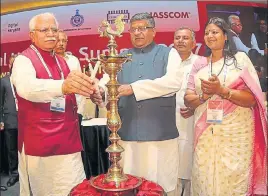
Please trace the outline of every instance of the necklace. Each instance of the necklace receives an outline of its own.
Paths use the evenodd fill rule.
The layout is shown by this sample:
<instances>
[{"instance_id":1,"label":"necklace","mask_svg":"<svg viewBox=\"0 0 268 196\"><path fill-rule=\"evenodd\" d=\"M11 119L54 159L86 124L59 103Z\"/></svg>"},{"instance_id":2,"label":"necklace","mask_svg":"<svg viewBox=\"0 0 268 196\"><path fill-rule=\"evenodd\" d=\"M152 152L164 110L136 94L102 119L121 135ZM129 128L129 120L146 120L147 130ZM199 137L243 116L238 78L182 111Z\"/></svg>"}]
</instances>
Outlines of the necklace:
<instances>
[{"instance_id":1,"label":"necklace","mask_svg":"<svg viewBox=\"0 0 268 196\"><path fill-rule=\"evenodd\" d=\"M223 69L225 64L225 59L224 57L224 61L222 66L218 74L215 75L218 76L219 76ZM210 59L210 63L211 67L210 65L211 69L210 72L211 70L211 76L213 74L212 67L213 67L212 64L212 55Z\"/></svg>"},{"instance_id":2,"label":"necklace","mask_svg":"<svg viewBox=\"0 0 268 196\"><path fill-rule=\"evenodd\" d=\"M223 83L224 87L225 85L225 84L227 73L227 64L225 63L225 59L224 57L224 61L222 66L221 69L217 75L217 77L220 75L224 67L225 69L224 68L224 73L223 80L224 78ZM209 66L210 66L208 70L209 74L209 77L213 76L212 75L212 59L209 64Z\"/></svg>"}]
</instances>

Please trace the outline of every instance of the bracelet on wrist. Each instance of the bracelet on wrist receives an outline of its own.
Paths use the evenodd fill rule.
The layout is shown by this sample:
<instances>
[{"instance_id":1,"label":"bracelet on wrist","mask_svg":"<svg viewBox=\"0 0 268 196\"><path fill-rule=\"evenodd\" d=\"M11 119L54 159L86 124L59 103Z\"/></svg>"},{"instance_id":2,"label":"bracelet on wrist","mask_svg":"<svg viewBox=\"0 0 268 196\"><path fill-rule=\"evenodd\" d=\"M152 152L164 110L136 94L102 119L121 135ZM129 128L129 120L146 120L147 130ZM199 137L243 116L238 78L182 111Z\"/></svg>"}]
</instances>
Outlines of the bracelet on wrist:
<instances>
[{"instance_id":1,"label":"bracelet on wrist","mask_svg":"<svg viewBox=\"0 0 268 196\"><path fill-rule=\"evenodd\" d=\"M231 99L233 92L230 88L229 91L229 96L227 98L229 101Z\"/></svg>"},{"instance_id":2,"label":"bracelet on wrist","mask_svg":"<svg viewBox=\"0 0 268 196\"><path fill-rule=\"evenodd\" d=\"M226 89L228 89L228 93L225 95L220 96L224 99L228 99L229 100L231 98L232 94L232 90L228 88Z\"/></svg>"},{"instance_id":3,"label":"bracelet on wrist","mask_svg":"<svg viewBox=\"0 0 268 196\"><path fill-rule=\"evenodd\" d=\"M206 101L203 97L203 93L201 93L197 96L199 96L199 100L202 104L203 103Z\"/></svg>"}]
</instances>

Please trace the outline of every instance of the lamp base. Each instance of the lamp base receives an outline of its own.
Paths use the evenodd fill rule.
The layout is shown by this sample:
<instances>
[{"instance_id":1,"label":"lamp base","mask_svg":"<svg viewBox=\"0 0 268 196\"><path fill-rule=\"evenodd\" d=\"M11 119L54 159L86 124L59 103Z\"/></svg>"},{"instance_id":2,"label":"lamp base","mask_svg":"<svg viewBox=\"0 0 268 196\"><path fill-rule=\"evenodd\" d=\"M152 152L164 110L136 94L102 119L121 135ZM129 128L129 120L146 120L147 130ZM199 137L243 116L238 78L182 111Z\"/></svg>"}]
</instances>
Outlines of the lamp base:
<instances>
[{"instance_id":1,"label":"lamp base","mask_svg":"<svg viewBox=\"0 0 268 196\"><path fill-rule=\"evenodd\" d=\"M101 175L91 178L90 182L91 186L100 191L110 192L114 192L115 194L113 195L122 195L127 192L133 192L134 193L137 188L142 184L142 179L139 177L134 176L127 174L126 173L127 179L127 180L122 182L118 185L116 185L116 182L108 182L105 180L106 176L106 174L101 174Z\"/></svg>"}]
</instances>

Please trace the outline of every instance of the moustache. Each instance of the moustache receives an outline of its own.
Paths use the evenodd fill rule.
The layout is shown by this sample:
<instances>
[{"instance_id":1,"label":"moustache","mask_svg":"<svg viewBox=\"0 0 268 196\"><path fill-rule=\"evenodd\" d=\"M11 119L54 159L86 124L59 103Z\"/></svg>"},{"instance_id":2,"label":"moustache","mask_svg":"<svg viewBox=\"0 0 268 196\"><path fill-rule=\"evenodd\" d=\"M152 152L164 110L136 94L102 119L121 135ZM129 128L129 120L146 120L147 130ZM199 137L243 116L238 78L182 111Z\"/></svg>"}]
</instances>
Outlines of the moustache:
<instances>
[{"instance_id":1,"label":"moustache","mask_svg":"<svg viewBox=\"0 0 268 196\"><path fill-rule=\"evenodd\" d=\"M46 38L45 41L56 41L56 38L54 37L49 37L51 38Z\"/></svg>"}]
</instances>

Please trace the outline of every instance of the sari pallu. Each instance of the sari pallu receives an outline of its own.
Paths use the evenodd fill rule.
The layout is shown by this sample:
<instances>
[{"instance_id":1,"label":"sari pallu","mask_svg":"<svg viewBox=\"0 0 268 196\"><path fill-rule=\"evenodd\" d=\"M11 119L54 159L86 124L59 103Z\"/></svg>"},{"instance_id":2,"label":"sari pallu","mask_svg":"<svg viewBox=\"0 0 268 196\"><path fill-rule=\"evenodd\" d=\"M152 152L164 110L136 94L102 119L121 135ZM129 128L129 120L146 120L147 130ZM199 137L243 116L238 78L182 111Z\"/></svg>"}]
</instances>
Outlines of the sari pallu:
<instances>
[{"instance_id":1,"label":"sari pallu","mask_svg":"<svg viewBox=\"0 0 268 196\"><path fill-rule=\"evenodd\" d=\"M195 124L195 133L194 146L195 150L193 172L193 195L202 195L206 196L215 195L252 195L254 194L267 195L267 121L265 111L263 96L259 85L256 81L256 77L252 71L252 65L243 68L236 79L229 84L226 84L229 88L238 90L246 87L250 89L254 95L256 100L256 105L252 108L245 108L238 106L227 100L224 100L224 116L223 123L218 125L206 124L206 107L200 106L204 109L197 108L196 112L200 114ZM219 96L213 96L212 99L221 100ZM214 134L212 130L214 128ZM210 140L212 140L210 145Z\"/></svg>"}]
</instances>

